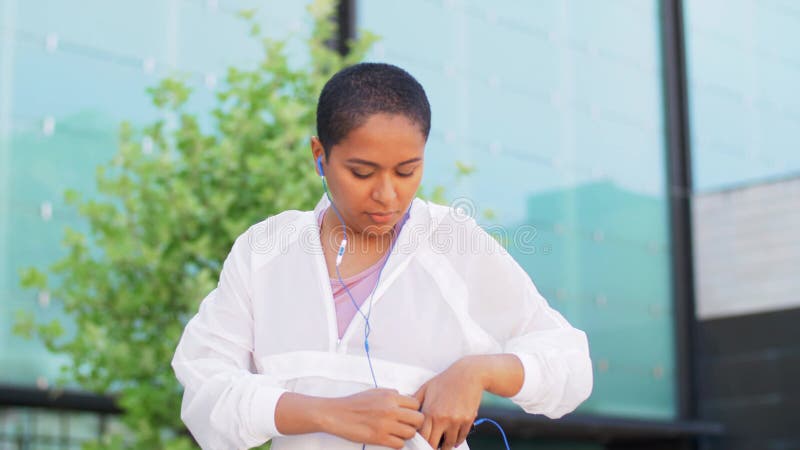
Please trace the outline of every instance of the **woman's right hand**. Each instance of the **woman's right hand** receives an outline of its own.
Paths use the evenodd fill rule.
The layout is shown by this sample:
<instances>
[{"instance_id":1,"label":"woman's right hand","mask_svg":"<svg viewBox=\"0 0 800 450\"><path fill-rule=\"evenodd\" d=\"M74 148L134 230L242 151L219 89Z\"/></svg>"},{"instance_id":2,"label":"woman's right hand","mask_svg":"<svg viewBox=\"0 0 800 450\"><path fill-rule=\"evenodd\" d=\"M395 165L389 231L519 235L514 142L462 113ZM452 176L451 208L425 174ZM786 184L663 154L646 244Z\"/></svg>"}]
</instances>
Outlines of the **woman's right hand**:
<instances>
[{"instance_id":1,"label":"woman's right hand","mask_svg":"<svg viewBox=\"0 0 800 450\"><path fill-rule=\"evenodd\" d=\"M383 446L399 449L403 447L406 441L414 437L419 427L423 424L424 416L419 410L420 402L413 397L402 395L392 389L376 388L345 397L328 399L325 410L324 431L354 442Z\"/></svg>"}]
</instances>

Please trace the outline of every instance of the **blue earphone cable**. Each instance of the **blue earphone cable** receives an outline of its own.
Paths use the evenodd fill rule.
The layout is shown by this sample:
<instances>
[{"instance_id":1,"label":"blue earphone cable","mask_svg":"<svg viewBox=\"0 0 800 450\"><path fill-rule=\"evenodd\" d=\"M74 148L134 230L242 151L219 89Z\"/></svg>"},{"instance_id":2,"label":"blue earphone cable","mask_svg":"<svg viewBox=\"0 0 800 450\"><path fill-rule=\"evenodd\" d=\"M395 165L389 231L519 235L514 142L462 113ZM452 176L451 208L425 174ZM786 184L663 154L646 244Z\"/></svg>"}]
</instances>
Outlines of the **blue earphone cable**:
<instances>
[{"instance_id":1,"label":"blue earphone cable","mask_svg":"<svg viewBox=\"0 0 800 450\"><path fill-rule=\"evenodd\" d=\"M489 422L495 425L499 430L502 436L505 446L507 450L511 450L506 436L502 427L495 421L491 419L487 418L480 418L475 421L473 425L477 426L485 422Z\"/></svg>"},{"instance_id":2,"label":"blue earphone cable","mask_svg":"<svg viewBox=\"0 0 800 450\"><path fill-rule=\"evenodd\" d=\"M371 325L370 320L374 294L380 281L384 269L388 260L388 255L379 269L377 281L369 295L369 306L367 314L365 315L355 300L351 292L346 284L343 280L340 273L338 264L334 266L340 283L344 288L350 299L353 305L365 321L365 325L364 346L374 386L378 387L377 381L375 376L370 353L368 339L371 329ZM341 222L343 230L346 230L344 221L331 199L323 177L323 184L330 203L335 213ZM390 256L397 239L393 239L389 251ZM410 205L409 208L404 216L403 221L408 216L410 209ZM345 241L346 239L346 231L345 233Z\"/></svg>"}]
</instances>

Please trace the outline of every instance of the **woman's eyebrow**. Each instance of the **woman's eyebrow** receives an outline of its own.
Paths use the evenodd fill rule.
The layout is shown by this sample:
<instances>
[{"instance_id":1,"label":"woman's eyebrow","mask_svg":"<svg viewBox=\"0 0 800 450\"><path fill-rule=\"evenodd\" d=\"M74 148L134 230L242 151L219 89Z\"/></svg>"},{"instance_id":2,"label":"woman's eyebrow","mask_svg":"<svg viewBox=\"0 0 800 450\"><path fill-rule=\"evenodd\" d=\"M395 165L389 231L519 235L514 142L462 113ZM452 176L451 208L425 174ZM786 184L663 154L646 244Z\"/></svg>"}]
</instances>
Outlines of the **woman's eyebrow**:
<instances>
[{"instance_id":1,"label":"woman's eyebrow","mask_svg":"<svg viewBox=\"0 0 800 450\"><path fill-rule=\"evenodd\" d=\"M379 164L369 161L364 160L357 158L349 158L344 162L361 164L379 168L380 166ZM417 157L401 162L396 165L399 166L419 161L423 160L421 157Z\"/></svg>"}]
</instances>

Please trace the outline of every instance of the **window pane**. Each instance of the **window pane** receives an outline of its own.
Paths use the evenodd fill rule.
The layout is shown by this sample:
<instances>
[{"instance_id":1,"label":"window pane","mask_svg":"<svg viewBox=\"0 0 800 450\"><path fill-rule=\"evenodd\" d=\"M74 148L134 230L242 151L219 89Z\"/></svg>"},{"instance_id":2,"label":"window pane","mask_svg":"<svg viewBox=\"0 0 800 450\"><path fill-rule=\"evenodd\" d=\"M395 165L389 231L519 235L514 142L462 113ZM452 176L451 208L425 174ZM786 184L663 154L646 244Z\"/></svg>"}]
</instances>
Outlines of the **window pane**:
<instances>
[{"instance_id":1,"label":"window pane","mask_svg":"<svg viewBox=\"0 0 800 450\"><path fill-rule=\"evenodd\" d=\"M0 8L0 186L0 382L45 388L53 386L64 358L49 354L40 343L13 336L11 330L17 310L33 311L40 322L61 316L58 299L45 292L22 291L19 286L19 270L33 265L44 270L65 252L60 245L65 225L85 231L85 224L62 202L65 188L76 188L88 198L95 194L95 167L109 160L117 151L118 124L124 119L140 125L158 118L144 90L172 73L186 74L194 93L188 109L207 115L214 100L215 87L230 65L253 67L260 56L259 42L248 36L248 26L236 16L239 9L259 7L257 17L267 36L285 36L291 31L300 37L311 29L305 2L292 2L244 0L220 2L167 0L114 3L98 0L66 2L55 0L2 0Z\"/></svg>"},{"instance_id":2,"label":"window pane","mask_svg":"<svg viewBox=\"0 0 800 450\"><path fill-rule=\"evenodd\" d=\"M691 140L694 190L698 192L715 191L730 187L789 176L800 171L800 90L793 87L800 76L800 9L795 2L775 0L767 1L742 0L732 1L708 0L686 0L685 5L685 31L687 55Z\"/></svg>"}]
</instances>

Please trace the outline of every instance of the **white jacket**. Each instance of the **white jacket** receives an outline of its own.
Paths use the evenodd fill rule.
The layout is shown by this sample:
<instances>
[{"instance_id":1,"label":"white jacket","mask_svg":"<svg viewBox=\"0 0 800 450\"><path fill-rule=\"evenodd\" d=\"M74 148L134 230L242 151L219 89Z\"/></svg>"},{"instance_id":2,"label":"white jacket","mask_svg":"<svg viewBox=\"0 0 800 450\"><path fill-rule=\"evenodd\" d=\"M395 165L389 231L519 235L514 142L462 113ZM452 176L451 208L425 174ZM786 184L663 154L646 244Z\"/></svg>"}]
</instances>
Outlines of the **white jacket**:
<instances>
[{"instance_id":1,"label":"white jacket","mask_svg":"<svg viewBox=\"0 0 800 450\"><path fill-rule=\"evenodd\" d=\"M237 238L223 266L218 285L202 302L198 313L188 322L171 364L184 389L181 418L203 449L243 449L257 446L272 438L272 450L304 449L359 450L361 445L324 433L284 436L277 431L274 419L276 401L286 391L325 397L345 396L373 387L363 342L365 320L357 313L340 342L328 273L321 247L316 217L329 203L324 194L314 211L286 211L254 225ZM374 294L371 317L370 353L378 386L397 389L401 394L412 395L422 384L466 354L514 353L523 363L525 376L522 388L511 400L527 412L557 418L575 409L591 393L593 378L586 336L549 307L529 277L501 245L470 218L451 208L414 198L408 219L401 231ZM406 443L406 449L431 449L419 434Z\"/></svg>"}]
</instances>

